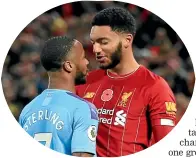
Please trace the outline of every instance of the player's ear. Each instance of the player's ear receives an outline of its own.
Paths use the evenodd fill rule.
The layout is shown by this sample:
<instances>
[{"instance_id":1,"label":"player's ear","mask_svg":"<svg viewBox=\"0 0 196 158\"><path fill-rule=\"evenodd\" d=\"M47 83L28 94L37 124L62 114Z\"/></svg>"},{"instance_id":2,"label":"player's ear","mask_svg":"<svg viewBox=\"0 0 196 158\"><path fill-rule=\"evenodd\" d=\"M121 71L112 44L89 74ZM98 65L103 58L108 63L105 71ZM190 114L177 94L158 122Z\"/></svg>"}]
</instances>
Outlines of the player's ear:
<instances>
[{"instance_id":1,"label":"player's ear","mask_svg":"<svg viewBox=\"0 0 196 158\"><path fill-rule=\"evenodd\" d=\"M65 61L63 64L63 69L69 73L73 71L73 67L74 67L73 63L70 61Z\"/></svg>"},{"instance_id":2,"label":"player's ear","mask_svg":"<svg viewBox=\"0 0 196 158\"><path fill-rule=\"evenodd\" d=\"M132 45L133 39L133 35L131 34L124 34L123 46L126 48L127 48Z\"/></svg>"}]
</instances>

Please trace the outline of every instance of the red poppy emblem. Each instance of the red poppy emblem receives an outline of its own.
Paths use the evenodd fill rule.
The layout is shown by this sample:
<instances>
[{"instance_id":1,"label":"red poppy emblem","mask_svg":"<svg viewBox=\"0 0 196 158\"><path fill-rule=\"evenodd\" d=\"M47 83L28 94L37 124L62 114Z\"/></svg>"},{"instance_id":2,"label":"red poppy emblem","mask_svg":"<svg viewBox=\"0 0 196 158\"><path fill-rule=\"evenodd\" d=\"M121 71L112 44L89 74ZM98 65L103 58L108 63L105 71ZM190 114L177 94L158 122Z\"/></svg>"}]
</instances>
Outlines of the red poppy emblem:
<instances>
[{"instance_id":1,"label":"red poppy emblem","mask_svg":"<svg viewBox=\"0 0 196 158\"><path fill-rule=\"evenodd\" d=\"M101 100L104 101L108 101L112 99L113 95L113 90L109 89L105 89L107 90L104 90L101 96Z\"/></svg>"}]
</instances>

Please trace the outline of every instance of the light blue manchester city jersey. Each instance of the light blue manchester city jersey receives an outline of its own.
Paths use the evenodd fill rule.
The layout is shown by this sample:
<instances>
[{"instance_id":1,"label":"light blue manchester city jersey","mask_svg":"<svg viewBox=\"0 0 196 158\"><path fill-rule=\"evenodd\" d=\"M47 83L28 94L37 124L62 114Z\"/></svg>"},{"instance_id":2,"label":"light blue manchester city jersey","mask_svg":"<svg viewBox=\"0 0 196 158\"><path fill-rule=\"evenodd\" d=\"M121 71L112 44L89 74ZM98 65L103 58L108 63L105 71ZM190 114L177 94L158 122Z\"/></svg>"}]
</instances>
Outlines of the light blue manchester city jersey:
<instances>
[{"instance_id":1,"label":"light blue manchester city jersey","mask_svg":"<svg viewBox=\"0 0 196 158\"><path fill-rule=\"evenodd\" d=\"M20 125L35 139L44 145L54 150L65 154L70 155L74 152L85 152L92 153L96 155L96 138L98 126L98 118L97 111L94 105L80 98L74 94L68 91L55 89L47 89L44 91L27 105L23 110L20 116L19 121Z\"/></svg>"}]
</instances>

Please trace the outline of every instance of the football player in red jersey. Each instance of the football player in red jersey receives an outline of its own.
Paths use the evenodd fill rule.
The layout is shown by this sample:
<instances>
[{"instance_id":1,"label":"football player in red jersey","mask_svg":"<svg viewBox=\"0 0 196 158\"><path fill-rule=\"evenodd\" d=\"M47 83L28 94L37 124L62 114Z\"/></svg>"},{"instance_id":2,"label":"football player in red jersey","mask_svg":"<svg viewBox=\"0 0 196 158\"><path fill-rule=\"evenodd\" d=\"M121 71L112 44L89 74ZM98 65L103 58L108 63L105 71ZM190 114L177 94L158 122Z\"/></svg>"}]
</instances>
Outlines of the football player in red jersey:
<instances>
[{"instance_id":1,"label":"football player in red jersey","mask_svg":"<svg viewBox=\"0 0 196 158\"><path fill-rule=\"evenodd\" d=\"M97 156L111 157L122 156L135 153L147 148L150 144L152 132L155 142L157 142L169 133L175 125L176 115L176 107L174 95L170 88L164 79L150 71L143 66L138 64L133 55L132 43L136 32L136 26L134 18L128 11L121 8L108 8L97 13L92 22L92 26L90 36L93 46L93 50L100 67L100 69L90 72L87 80L87 84L83 85L77 87L77 94L96 105L99 115L99 126L97 140Z\"/></svg>"}]
</instances>

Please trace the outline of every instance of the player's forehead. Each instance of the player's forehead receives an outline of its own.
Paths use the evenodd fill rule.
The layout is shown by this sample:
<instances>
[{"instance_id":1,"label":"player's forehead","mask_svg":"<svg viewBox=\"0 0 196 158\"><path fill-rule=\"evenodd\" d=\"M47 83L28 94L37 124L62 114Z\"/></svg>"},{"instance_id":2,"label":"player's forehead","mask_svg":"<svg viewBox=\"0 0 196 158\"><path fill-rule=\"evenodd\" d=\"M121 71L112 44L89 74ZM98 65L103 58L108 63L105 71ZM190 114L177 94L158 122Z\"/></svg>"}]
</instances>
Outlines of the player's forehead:
<instances>
[{"instance_id":1,"label":"player's forehead","mask_svg":"<svg viewBox=\"0 0 196 158\"><path fill-rule=\"evenodd\" d=\"M82 43L77 40L74 40L73 47L72 48L72 52L75 53L77 54L75 55L80 55L84 54L84 49Z\"/></svg>"},{"instance_id":2,"label":"player's forehead","mask_svg":"<svg viewBox=\"0 0 196 158\"><path fill-rule=\"evenodd\" d=\"M110 26L109 26L94 26L91 28L90 37L91 41L95 41L99 39L109 39L116 38L114 37L119 35L115 32L113 31L112 30Z\"/></svg>"}]
</instances>

